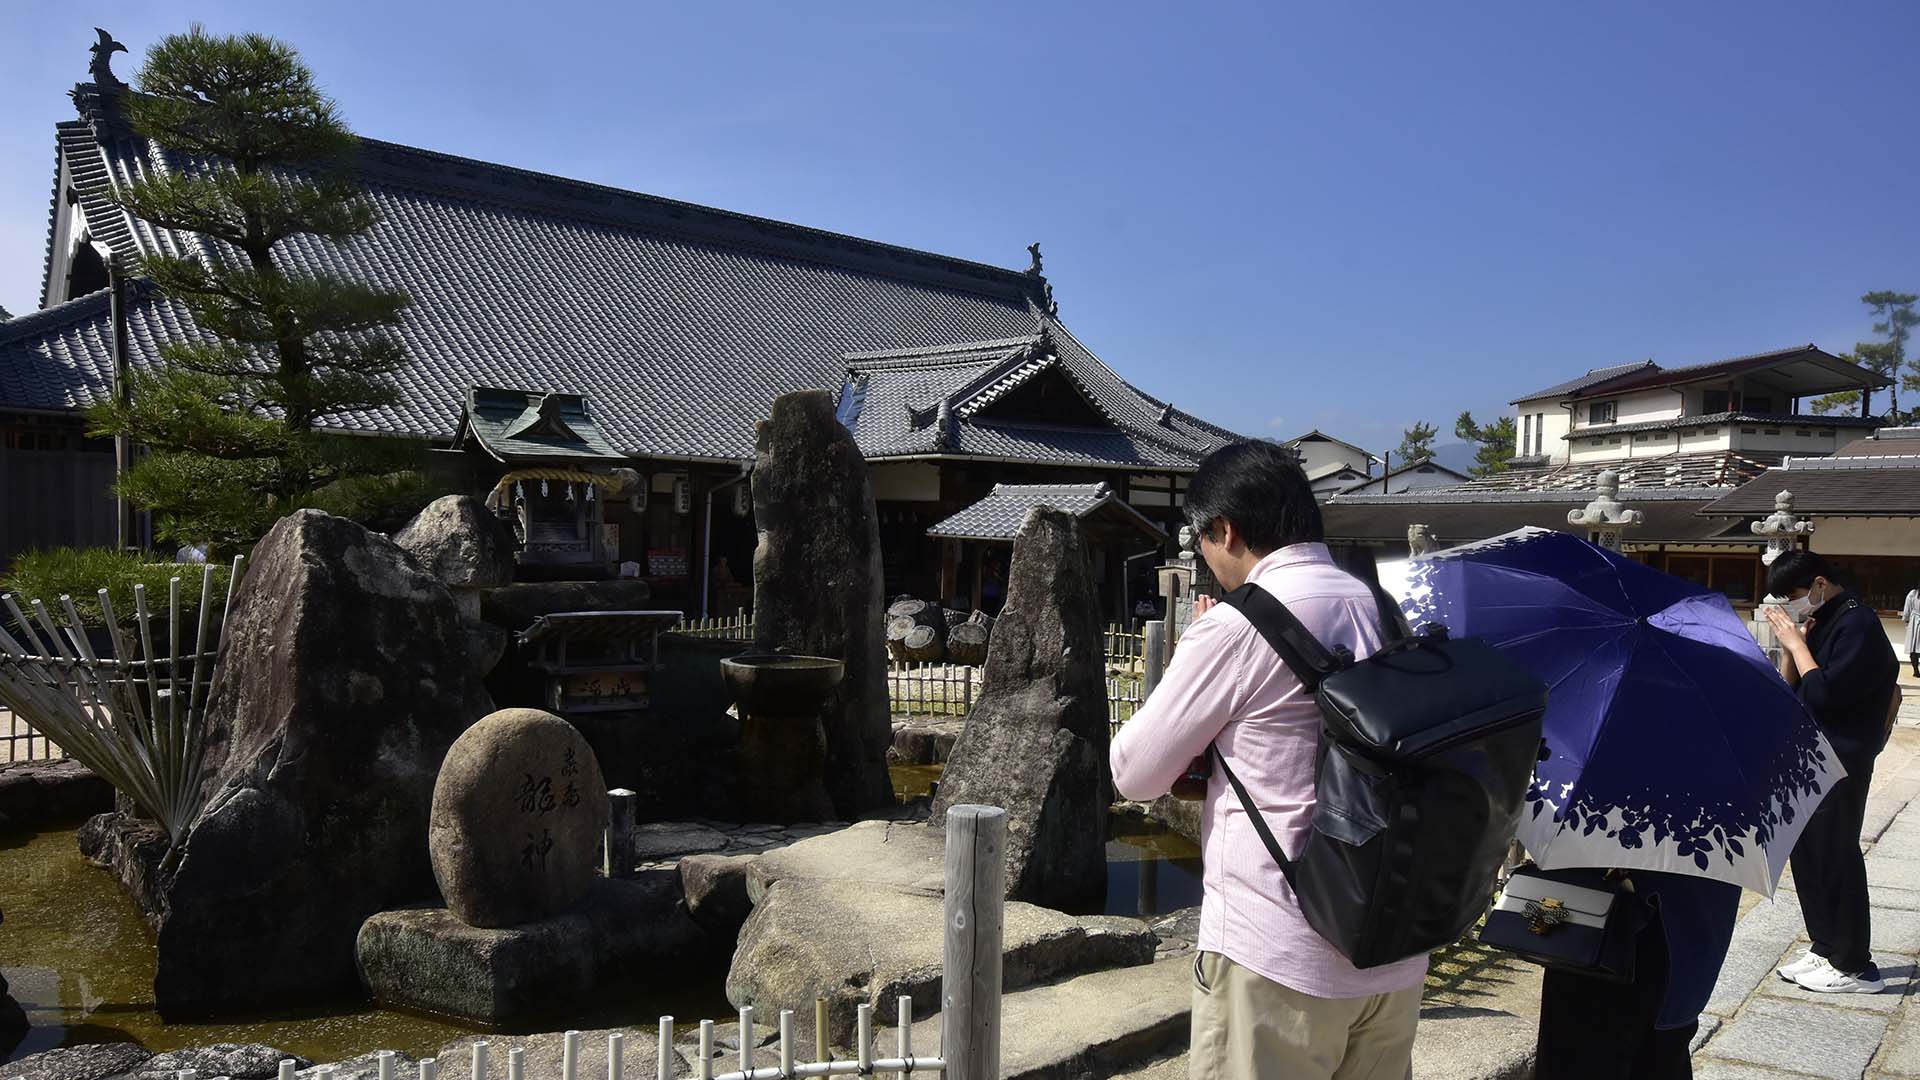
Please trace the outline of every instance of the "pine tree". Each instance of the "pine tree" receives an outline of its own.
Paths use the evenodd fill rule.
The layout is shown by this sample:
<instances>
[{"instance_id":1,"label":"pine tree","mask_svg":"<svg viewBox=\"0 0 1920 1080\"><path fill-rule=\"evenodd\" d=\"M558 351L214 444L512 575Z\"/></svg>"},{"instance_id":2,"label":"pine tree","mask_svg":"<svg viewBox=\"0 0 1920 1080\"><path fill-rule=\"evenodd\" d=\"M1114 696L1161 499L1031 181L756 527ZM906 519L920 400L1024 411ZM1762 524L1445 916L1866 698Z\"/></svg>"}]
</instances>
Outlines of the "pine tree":
<instances>
[{"instance_id":1,"label":"pine tree","mask_svg":"<svg viewBox=\"0 0 1920 1080\"><path fill-rule=\"evenodd\" d=\"M1417 421L1412 427L1404 430L1402 442L1394 452L1395 459L1404 464L1409 464L1429 459L1433 456L1432 443L1438 431L1434 426L1421 421Z\"/></svg>"},{"instance_id":2,"label":"pine tree","mask_svg":"<svg viewBox=\"0 0 1920 1080\"><path fill-rule=\"evenodd\" d=\"M1858 342L1853 353L1842 356L1896 381L1891 388L1887 422L1898 425L1908 419L1899 407L1899 392L1902 387L1920 395L1920 356L1914 357L1910 371L1904 371L1909 365L1905 347L1913 328L1920 325L1920 315L1914 309L1920 295L1881 290L1865 294L1861 299L1878 318L1872 330L1887 337L1883 342ZM1825 396L1814 401L1811 406L1815 414L1856 407L1860 401L1860 391L1849 391ZM1920 409L1913 414L1920 417Z\"/></svg>"},{"instance_id":3,"label":"pine tree","mask_svg":"<svg viewBox=\"0 0 1920 1080\"><path fill-rule=\"evenodd\" d=\"M393 404L398 394L390 376L406 363L399 343L382 329L397 324L408 297L399 292L296 267L275 255L297 236L342 242L365 233L377 220L375 209L347 173L358 143L292 47L264 35L213 36L198 26L153 45L123 106L134 130L178 155L185 167L142 177L119 194L118 203L148 223L201 236L203 255L148 255L139 271L190 312L201 338L164 347L160 368L133 376L130 406L102 405L92 414L96 434L124 435L149 450L121 482L123 495L156 515L157 531L170 538L236 545L256 539L280 516L310 501L326 487L411 466L422 448L413 442L332 434L320 429L340 414Z\"/></svg>"},{"instance_id":4,"label":"pine tree","mask_svg":"<svg viewBox=\"0 0 1920 1080\"><path fill-rule=\"evenodd\" d=\"M1456 419L1455 436L1476 445L1476 465L1469 470L1476 478L1505 470L1515 454L1516 442L1516 423L1512 416L1504 416L1486 425L1477 424L1469 411L1463 411Z\"/></svg>"}]
</instances>

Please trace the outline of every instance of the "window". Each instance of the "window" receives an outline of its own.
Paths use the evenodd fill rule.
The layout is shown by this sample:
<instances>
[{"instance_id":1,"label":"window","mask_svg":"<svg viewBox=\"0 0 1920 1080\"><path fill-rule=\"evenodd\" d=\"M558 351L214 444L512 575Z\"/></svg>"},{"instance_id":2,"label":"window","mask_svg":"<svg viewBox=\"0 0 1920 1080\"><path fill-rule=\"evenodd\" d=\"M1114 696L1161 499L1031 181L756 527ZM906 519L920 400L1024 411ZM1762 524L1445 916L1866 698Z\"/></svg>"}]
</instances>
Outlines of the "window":
<instances>
[{"instance_id":1,"label":"window","mask_svg":"<svg viewBox=\"0 0 1920 1080\"><path fill-rule=\"evenodd\" d=\"M1533 414L1526 414L1521 417L1521 433L1519 443L1523 454L1531 443Z\"/></svg>"},{"instance_id":2,"label":"window","mask_svg":"<svg viewBox=\"0 0 1920 1080\"><path fill-rule=\"evenodd\" d=\"M1603 440L1599 438L1590 438L1587 443L1591 446L1602 446Z\"/></svg>"},{"instance_id":3,"label":"window","mask_svg":"<svg viewBox=\"0 0 1920 1080\"><path fill-rule=\"evenodd\" d=\"M1535 431L1534 452L1537 455L1543 452L1542 432L1545 414L1536 414L1534 427Z\"/></svg>"},{"instance_id":4,"label":"window","mask_svg":"<svg viewBox=\"0 0 1920 1080\"><path fill-rule=\"evenodd\" d=\"M1773 399L1769 396L1759 395L1748 395L1745 400L1744 409L1752 413L1769 413L1773 411L1774 407Z\"/></svg>"},{"instance_id":5,"label":"window","mask_svg":"<svg viewBox=\"0 0 1920 1080\"><path fill-rule=\"evenodd\" d=\"M1644 433L1634 435L1634 442L1640 442L1647 441L1650 436Z\"/></svg>"},{"instance_id":6,"label":"window","mask_svg":"<svg viewBox=\"0 0 1920 1080\"><path fill-rule=\"evenodd\" d=\"M1747 435L1752 435L1757 434L1757 429L1752 427L1744 427L1740 429L1742 434Z\"/></svg>"},{"instance_id":7,"label":"window","mask_svg":"<svg viewBox=\"0 0 1920 1080\"><path fill-rule=\"evenodd\" d=\"M1622 437L1616 436L1608 439L1608 445L1619 445L1623 442Z\"/></svg>"},{"instance_id":8,"label":"window","mask_svg":"<svg viewBox=\"0 0 1920 1080\"><path fill-rule=\"evenodd\" d=\"M1617 403L1612 401L1606 402L1596 402L1589 405L1588 410L1588 423L1593 424L1609 424L1615 422Z\"/></svg>"},{"instance_id":9,"label":"window","mask_svg":"<svg viewBox=\"0 0 1920 1080\"><path fill-rule=\"evenodd\" d=\"M1803 437L1811 437L1812 433L1811 429L1803 429L1796 429L1796 436Z\"/></svg>"},{"instance_id":10,"label":"window","mask_svg":"<svg viewBox=\"0 0 1920 1080\"><path fill-rule=\"evenodd\" d=\"M1777 428L1764 428L1764 434L1771 436L1777 436L1781 434L1781 429Z\"/></svg>"},{"instance_id":11,"label":"window","mask_svg":"<svg viewBox=\"0 0 1920 1080\"><path fill-rule=\"evenodd\" d=\"M1722 413L1731 411L1731 392L1724 390L1707 390L1702 392L1702 413L1708 415Z\"/></svg>"}]
</instances>

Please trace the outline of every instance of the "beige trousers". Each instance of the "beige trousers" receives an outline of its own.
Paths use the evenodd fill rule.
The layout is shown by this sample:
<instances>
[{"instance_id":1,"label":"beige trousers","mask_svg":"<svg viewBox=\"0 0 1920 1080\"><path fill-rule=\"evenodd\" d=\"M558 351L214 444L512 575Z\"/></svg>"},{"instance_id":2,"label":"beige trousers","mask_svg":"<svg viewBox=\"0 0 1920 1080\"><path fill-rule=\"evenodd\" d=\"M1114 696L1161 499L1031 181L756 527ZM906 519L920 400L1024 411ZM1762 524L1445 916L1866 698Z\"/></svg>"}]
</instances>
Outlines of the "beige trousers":
<instances>
[{"instance_id":1,"label":"beige trousers","mask_svg":"<svg viewBox=\"0 0 1920 1080\"><path fill-rule=\"evenodd\" d=\"M1195 959L1189 1075L1192 1080L1411 1080L1411 1059L1422 989L1419 985L1392 993L1349 999L1313 997L1273 982L1214 952L1201 952Z\"/></svg>"}]
</instances>

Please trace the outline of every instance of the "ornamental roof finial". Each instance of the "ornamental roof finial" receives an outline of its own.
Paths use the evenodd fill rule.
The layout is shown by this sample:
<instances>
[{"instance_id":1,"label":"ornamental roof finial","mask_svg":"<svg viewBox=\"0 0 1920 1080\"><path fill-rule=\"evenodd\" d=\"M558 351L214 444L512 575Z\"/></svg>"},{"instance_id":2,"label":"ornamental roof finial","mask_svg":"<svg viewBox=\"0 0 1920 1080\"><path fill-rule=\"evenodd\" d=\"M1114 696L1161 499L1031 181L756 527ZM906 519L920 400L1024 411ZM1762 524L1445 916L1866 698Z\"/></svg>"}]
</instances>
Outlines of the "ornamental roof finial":
<instances>
[{"instance_id":1,"label":"ornamental roof finial","mask_svg":"<svg viewBox=\"0 0 1920 1080\"><path fill-rule=\"evenodd\" d=\"M125 45L113 39L112 35L104 29L95 27L99 40L89 48L92 58L90 65L91 76L94 83L104 89L125 85L111 69L112 53L129 51Z\"/></svg>"}]
</instances>

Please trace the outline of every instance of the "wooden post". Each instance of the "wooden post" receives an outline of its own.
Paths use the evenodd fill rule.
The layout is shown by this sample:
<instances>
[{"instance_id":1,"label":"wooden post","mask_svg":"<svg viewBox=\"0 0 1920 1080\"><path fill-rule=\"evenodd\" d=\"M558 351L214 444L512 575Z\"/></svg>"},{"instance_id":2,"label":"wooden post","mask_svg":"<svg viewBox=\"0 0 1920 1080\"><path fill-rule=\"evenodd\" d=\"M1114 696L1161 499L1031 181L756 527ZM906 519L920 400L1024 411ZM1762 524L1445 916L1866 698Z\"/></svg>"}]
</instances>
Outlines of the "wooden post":
<instances>
[{"instance_id":1,"label":"wooden post","mask_svg":"<svg viewBox=\"0 0 1920 1080\"><path fill-rule=\"evenodd\" d=\"M610 879L622 879L634 876L633 839L635 828L637 793L631 789L617 788L609 791L609 823L603 838L603 875Z\"/></svg>"},{"instance_id":2,"label":"wooden post","mask_svg":"<svg viewBox=\"0 0 1920 1080\"><path fill-rule=\"evenodd\" d=\"M1166 651L1167 623L1163 620L1150 620L1144 623L1142 700L1149 697L1163 676L1167 660Z\"/></svg>"},{"instance_id":3,"label":"wooden post","mask_svg":"<svg viewBox=\"0 0 1920 1080\"><path fill-rule=\"evenodd\" d=\"M1000 1074L1000 1030L1005 864L1006 810L964 803L950 808L946 816L945 883L945 932L941 1022L942 1052L946 1065L945 1080L995 1080Z\"/></svg>"}]
</instances>

